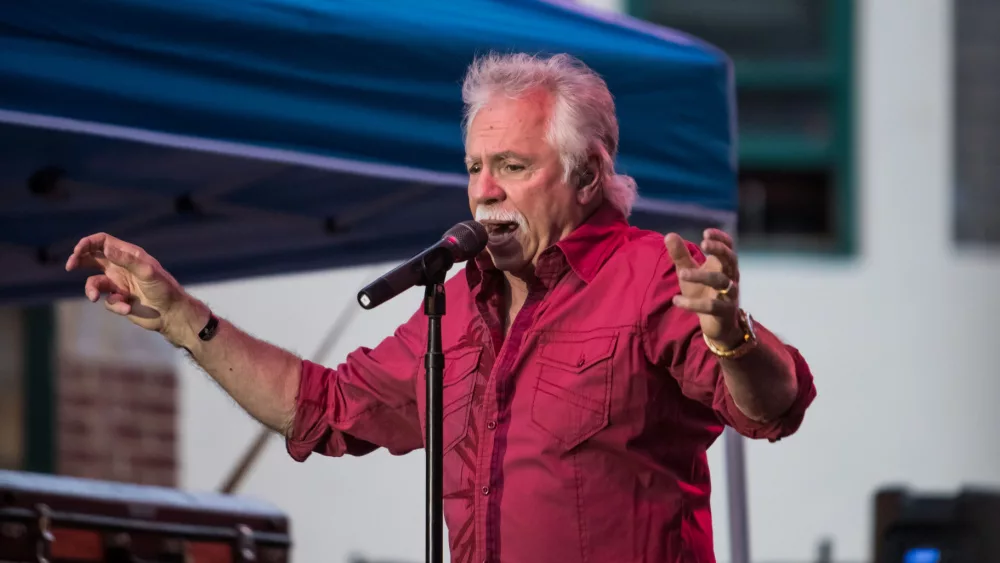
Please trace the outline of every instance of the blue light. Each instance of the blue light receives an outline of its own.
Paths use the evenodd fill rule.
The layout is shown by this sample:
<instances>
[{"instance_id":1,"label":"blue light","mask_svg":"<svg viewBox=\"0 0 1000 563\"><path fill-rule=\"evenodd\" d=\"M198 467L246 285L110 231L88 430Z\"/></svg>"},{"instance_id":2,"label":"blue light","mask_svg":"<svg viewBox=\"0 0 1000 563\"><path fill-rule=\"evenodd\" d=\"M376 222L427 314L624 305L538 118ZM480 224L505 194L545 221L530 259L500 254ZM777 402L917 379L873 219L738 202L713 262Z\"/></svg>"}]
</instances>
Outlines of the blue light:
<instances>
[{"instance_id":1,"label":"blue light","mask_svg":"<svg viewBox=\"0 0 1000 563\"><path fill-rule=\"evenodd\" d=\"M907 551L904 556L903 563L940 563L941 559L941 551L935 548L915 548Z\"/></svg>"}]
</instances>

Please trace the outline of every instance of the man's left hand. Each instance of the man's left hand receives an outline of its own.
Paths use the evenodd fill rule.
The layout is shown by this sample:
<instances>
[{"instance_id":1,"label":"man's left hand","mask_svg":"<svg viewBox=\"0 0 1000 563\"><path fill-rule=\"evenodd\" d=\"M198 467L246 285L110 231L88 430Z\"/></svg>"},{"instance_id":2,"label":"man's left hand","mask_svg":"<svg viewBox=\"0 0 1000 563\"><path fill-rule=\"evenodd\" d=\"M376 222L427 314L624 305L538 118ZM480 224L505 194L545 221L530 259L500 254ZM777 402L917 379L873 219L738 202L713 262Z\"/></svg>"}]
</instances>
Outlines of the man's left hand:
<instances>
[{"instance_id":1,"label":"man's left hand","mask_svg":"<svg viewBox=\"0 0 1000 563\"><path fill-rule=\"evenodd\" d=\"M737 256L733 248L733 239L726 233L717 229L706 229L700 246L707 258L701 266L695 261L682 238L673 232L665 237L666 246L678 272L681 293L672 299L675 305L698 314L702 331L707 338L727 349L733 348L743 341L743 331L739 321L739 273Z\"/></svg>"}]
</instances>

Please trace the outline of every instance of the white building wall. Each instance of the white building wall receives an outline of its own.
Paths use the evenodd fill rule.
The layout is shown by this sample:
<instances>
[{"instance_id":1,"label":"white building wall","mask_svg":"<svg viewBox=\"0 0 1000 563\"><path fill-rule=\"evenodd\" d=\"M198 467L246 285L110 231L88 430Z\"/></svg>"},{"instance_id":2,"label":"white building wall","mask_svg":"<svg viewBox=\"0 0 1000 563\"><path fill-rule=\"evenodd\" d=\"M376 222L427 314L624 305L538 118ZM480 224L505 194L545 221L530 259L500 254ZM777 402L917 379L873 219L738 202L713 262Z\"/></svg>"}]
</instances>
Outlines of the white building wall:
<instances>
[{"instance_id":1,"label":"white building wall","mask_svg":"<svg viewBox=\"0 0 1000 563\"><path fill-rule=\"evenodd\" d=\"M860 256L847 262L792 259L747 259L743 274L746 305L802 349L817 374L819 396L798 437L775 445L753 444L748 449L752 550L757 561L802 558L821 534L835 539L837 559L862 561L870 555L872 491L886 483L950 490L965 484L1000 485L1000 442L994 437L1000 418L994 402L1000 394L1000 351L992 335L1000 299L990 288L1000 274L1000 253L978 255L956 249L951 238L953 173L951 131L952 68L951 3L943 0L858 1L858 123Z\"/></svg>"},{"instance_id":2,"label":"white building wall","mask_svg":"<svg viewBox=\"0 0 1000 563\"><path fill-rule=\"evenodd\" d=\"M957 251L951 243L950 3L944 0L859 0L858 155L860 255L849 259L747 256L743 258L744 304L763 322L804 351L816 374L819 396L798 436L776 444L753 443L747 448L752 553L755 561L807 560L822 537L833 538L837 560L865 561L870 553L871 493L883 483L902 483L923 488L953 489L964 483L1000 485L1000 442L991 436L1000 423L1000 411L993 406L1000 395L1000 346L995 346L1000 256ZM398 459L381 452L359 459L312 459L301 465L290 461L275 438L242 491L269 499L292 515L297 545L296 562L344 562L350 553L415 562L423 558L423 454L415 453ZM359 285L384 268L357 269L196 287L193 291L229 319L258 336L309 357L343 306L351 302ZM182 486L198 490L217 487L258 429L208 378L185 361L182 368ZM420 294L413 293L376 311L359 313L339 346L324 361L335 363L356 346L375 344L418 306ZM719 560L728 560L728 533L721 443L710 452L716 485L714 500ZM620 8L620 0L589 0L602 8Z\"/></svg>"},{"instance_id":3,"label":"white building wall","mask_svg":"<svg viewBox=\"0 0 1000 563\"><path fill-rule=\"evenodd\" d=\"M292 518L296 563L346 563L351 554L403 563L423 561L424 539L424 456L422 451L395 458L382 450L361 458L332 459L314 456L301 465L287 457L282 440L274 436L240 492L272 501ZM345 306L357 308L355 295L363 284L393 265L379 267L229 283L197 288L195 293L217 312L253 334L310 359ZM217 489L258 432L259 426L190 361L185 359L180 370L181 392L181 486L191 489ZM317 358L335 366L352 350L363 345L371 346L392 333L401 320L408 318L419 305L422 295L418 288L372 311L359 313L340 342L327 358Z\"/></svg>"}]
</instances>

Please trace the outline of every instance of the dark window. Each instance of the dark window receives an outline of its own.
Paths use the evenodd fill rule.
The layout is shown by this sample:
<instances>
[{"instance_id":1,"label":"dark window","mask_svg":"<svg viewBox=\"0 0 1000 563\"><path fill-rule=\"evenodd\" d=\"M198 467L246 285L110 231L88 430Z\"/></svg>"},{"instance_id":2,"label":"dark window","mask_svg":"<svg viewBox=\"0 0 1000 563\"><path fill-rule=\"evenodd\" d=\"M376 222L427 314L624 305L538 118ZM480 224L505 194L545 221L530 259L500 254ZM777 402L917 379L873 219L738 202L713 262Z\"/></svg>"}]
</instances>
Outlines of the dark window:
<instances>
[{"instance_id":1,"label":"dark window","mask_svg":"<svg viewBox=\"0 0 1000 563\"><path fill-rule=\"evenodd\" d=\"M736 0L647 0L644 18L694 35L723 49L734 59L771 60L782 61L823 60L827 58L830 29L828 0L770 0L758 1Z\"/></svg>"},{"instance_id":2,"label":"dark window","mask_svg":"<svg viewBox=\"0 0 1000 563\"><path fill-rule=\"evenodd\" d=\"M758 248L770 246L790 250L816 250L833 251L838 241L835 236L838 204L835 178L825 171L806 170L802 171L770 170L759 169L741 172L739 184L740 203L739 214L739 242L741 247Z\"/></svg>"},{"instance_id":3,"label":"dark window","mask_svg":"<svg viewBox=\"0 0 1000 563\"><path fill-rule=\"evenodd\" d=\"M734 62L736 73L740 155L740 201L738 234L742 248L767 250L815 250L833 252L853 251L853 187L852 130L853 8L851 0L767 0L753 3L745 0L629 0L630 14L690 34L722 48Z\"/></svg>"},{"instance_id":4,"label":"dark window","mask_svg":"<svg viewBox=\"0 0 1000 563\"><path fill-rule=\"evenodd\" d=\"M1000 241L1000 32L1000 4L994 0L963 0L954 4L955 69L954 122L955 177L954 228L956 238L960 244L983 245L997 245Z\"/></svg>"},{"instance_id":5,"label":"dark window","mask_svg":"<svg viewBox=\"0 0 1000 563\"><path fill-rule=\"evenodd\" d=\"M792 136L809 139L818 142L825 142L832 136L834 127L832 106L830 94L824 90L782 91L743 89L737 91L738 119L741 135L745 137L761 137L769 135L783 137Z\"/></svg>"}]
</instances>

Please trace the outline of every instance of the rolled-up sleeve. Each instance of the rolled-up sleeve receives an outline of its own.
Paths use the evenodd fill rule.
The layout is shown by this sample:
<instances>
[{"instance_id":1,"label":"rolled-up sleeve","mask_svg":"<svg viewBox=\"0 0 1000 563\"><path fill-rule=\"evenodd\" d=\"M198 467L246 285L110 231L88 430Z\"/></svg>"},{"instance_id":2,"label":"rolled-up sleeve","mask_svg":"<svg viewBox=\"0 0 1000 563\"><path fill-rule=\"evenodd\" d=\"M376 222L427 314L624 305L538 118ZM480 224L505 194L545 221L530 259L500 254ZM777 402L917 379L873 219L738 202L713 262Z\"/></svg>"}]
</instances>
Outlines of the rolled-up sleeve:
<instances>
[{"instance_id":1,"label":"rolled-up sleeve","mask_svg":"<svg viewBox=\"0 0 1000 563\"><path fill-rule=\"evenodd\" d=\"M685 394L700 395L704 401L709 400L708 390L711 385L711 406L720 419L742 435L755 439L765 439L774 442L795 433L803 422L806 410L816 396L816 392L811 371L805 360L797 349L786 345L794 360L797 389L796 397L792 404L781 417L763 424L746 416L736 405L727 387L718 361L705 344L699 328L692 340L686 356L691 360L690 364L679 368L684 382Z\"/></svg>"},{"instance_id":2,"label":"rolled-up sleeve","mask_svg":"<svg viewBox=\"0 0 1000 563\"><path fill-rule=\"evenodd\" d=\"M680 293L679 278L668 253L664 250L643 300L643 338L648 359L666 369L677 381L684 395L712 409L719 420L745 436L756 439L767 439L773 442L797 432L804 418L806 410L817 395L811 371L798 349L785 345L794 359L797 394L792 406L778 419L764 423L749 418L737 407L726 385L719 360L708 348L704 340L697 315L672 304L673 297ZM688 247L699 264L705 260L704 256L695 245L688 243Z\"/></svg>"},{"instance_id":3,"label":"rolled-up sleeve","mask_svg":"<svg viewBox=\"0 0 1000 563\"><path fill-rule=\"evenodd\" d=\"M382 446L397 456L423 447L415 393L416 379L422 356L420 343L423 336L418 316L414 316L373 349L361 348L349 354L345 361L335 368L328 368L306 360L301 361L301 376L292 429L286 439L286 449L294 460L303 461L315 452L325 456L364 455Z\"/></svg>"}]
</instances>

